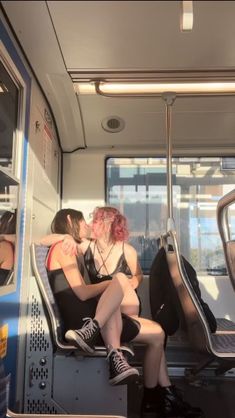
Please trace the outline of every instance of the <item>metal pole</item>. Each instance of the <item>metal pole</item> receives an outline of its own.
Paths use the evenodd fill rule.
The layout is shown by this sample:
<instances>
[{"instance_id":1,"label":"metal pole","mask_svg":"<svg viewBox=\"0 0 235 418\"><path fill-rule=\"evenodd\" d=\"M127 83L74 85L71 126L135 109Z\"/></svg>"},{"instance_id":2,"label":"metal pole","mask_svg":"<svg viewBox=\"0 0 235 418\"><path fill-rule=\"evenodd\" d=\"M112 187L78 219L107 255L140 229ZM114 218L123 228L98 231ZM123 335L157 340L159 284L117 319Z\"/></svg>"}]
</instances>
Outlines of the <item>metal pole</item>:
<instances>
[{"instance_id":1,"label":"metal pole","mask_svg":"<svg viewBox=\"0 0 235 418\"><path fill-rule=\"evenodd\" d=\"M172 222L174 225L173 216L173 208L172 185L172 143L171 138L172 116L172 106L175 100L176 96L177 95L173 92L165 92L167 93L163 93L162 97L165 103L166 107L166 135L167 157L167 202L168 224L168 228L171 227Z\"/></svg>"}]
</instances>

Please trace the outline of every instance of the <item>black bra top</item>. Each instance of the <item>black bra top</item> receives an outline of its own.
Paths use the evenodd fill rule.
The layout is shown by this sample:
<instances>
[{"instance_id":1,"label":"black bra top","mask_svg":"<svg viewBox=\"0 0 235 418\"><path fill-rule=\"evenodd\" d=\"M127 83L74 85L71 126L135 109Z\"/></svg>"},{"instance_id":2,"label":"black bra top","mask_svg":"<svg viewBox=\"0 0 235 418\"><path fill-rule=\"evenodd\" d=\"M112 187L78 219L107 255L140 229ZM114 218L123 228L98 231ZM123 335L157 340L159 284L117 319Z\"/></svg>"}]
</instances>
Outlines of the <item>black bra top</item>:
<instances>
[{"instance_id":1,"label":"black bra top","mask_svg":"<svg viewBox=\"0 0 235 418\"><path fill-rule=\"evenodd\" d=\"M85 264L91 283L95 283L107 280L111 280L113 275L119 272L121 272L127 275L132 275L132 274L126 260L124 252L124 248L123 247L123 252L120 257L117 263L115 270L110 274L104 275L99 273L96 268L93 254L89 243L89 245L84 255L84 258Z\"/></svg>"}]
</instances>

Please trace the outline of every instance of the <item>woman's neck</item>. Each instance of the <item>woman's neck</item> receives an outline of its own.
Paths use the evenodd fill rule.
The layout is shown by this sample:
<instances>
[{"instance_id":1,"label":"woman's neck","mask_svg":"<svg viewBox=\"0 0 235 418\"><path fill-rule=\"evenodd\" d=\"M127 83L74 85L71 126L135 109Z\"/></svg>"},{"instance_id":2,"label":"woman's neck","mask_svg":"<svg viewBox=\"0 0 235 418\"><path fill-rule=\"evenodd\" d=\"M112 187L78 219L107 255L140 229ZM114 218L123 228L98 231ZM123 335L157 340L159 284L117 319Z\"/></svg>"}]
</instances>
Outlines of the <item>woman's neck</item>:
<instances>
[{"instance_id":1,"label":"woman's neck","mask_svg":"<svg viewBox=\"0 0 235 418\"><path fill-rule=\"evenodd\" d=\"M104 252L113 245L113 241L109 238L110 239L104 238L98 238L100 239L96 239L96 242L98 246L100 251L103 252Z\"/></svg>"}]
</instances>

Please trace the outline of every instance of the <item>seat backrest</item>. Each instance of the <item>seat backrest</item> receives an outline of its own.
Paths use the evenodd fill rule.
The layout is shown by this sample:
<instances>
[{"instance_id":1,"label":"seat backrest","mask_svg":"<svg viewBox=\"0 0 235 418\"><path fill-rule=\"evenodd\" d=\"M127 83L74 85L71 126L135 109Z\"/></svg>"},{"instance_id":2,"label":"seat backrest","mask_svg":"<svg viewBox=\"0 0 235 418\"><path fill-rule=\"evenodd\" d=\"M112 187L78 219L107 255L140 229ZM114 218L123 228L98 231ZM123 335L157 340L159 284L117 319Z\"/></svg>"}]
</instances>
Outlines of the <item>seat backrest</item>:
<instances>
[{"instance_id":1,"label":"seat backrest","mask_svg":"<svg viewBox=\"0 0 235 418\"><path fill-rule=\"evenodd\" d=\"M40 291L41 296L47 311L47 317L49 321L49 325L52 333L53 342L55 347L60 350L73 351L79 351L77 347L65 342L63 338L64 333L63 330L63 322L49 282L46 266L46 260L49 249L49 247L33 243L31 246L31 258L33 271ZM95 356L106 356L106 349L103 345L95 346ZM80 269L84 268L82 259L78 258L77 260L79 268Z\"/></svg>"},{"instance_id":2,"label":"seat backrest","mask_svg":"<svg viewBox=\"0 0 235 418\"><path fill-rule=\"evenodd\" d=\"M187 275L184 265L180 256L175 232L169 232L172 246L170 251L166 244L166 252L168 265L172 280L178 295L184 316L186 326L189 339L192 345L192 347L202 352L210 352L212 344L211 343L211 332L201 305Z\"/></svg>"},{"instance_id":3,"label":"seat backrest","mask_svg":"<svg viewBox=\"0 0 235 418\"><path fill-rule=\"evenodd\" d=\"M228 210L229 206L235 203L235 189L234 189L222 197L219 201L217 205L217 223L223 246L224 254L226 262L229 277L234 290L235 290L235 241L230 239L230 235L228 217Z\"/></svg>"},{"instance_id":4,"label":"seat backrest","mask_svg":"<svg viewBox=\"0 0 235 418\"><path fill-rule=\"evenodd\" d=\"M44 303L48 314L48 318L50 322L53 340L56 347L60 349L74 349L74 347L64 342L63 339L62 321L54 296L52 292L47 273L46 266L46 259L48 252L49 248L45 246L33 243L31 246L31 254L32 266L35 277Z\"/></svg>"}]
</instances>

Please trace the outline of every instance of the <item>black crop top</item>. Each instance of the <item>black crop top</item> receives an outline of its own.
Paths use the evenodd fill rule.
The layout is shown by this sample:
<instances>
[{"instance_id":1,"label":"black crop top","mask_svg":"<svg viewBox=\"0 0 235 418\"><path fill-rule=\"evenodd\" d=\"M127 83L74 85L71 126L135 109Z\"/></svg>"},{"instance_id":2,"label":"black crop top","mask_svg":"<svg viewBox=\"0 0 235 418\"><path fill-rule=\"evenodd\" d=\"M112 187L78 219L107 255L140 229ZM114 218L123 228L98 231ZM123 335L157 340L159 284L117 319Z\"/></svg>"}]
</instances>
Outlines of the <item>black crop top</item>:
<instances>
[{"instance_id":1,"label":"black crop top","mask_svg":"<svg viewBox=\"0 0 235 418\"><path fill-rule=\"evenodd\" d=\"M84 259L86 268L88 272L91 283L95 283L107 280L111 280L113 275L119 272L121 272L129 276L133 275L132 274L126 260L124 252L124 242L123 245L123 251L117 263L116 267L112 273L106 275L100 274L97 270L95 265L94 256L90 247L90 243L84 255Z\"/></svg>"}]
</instances>

